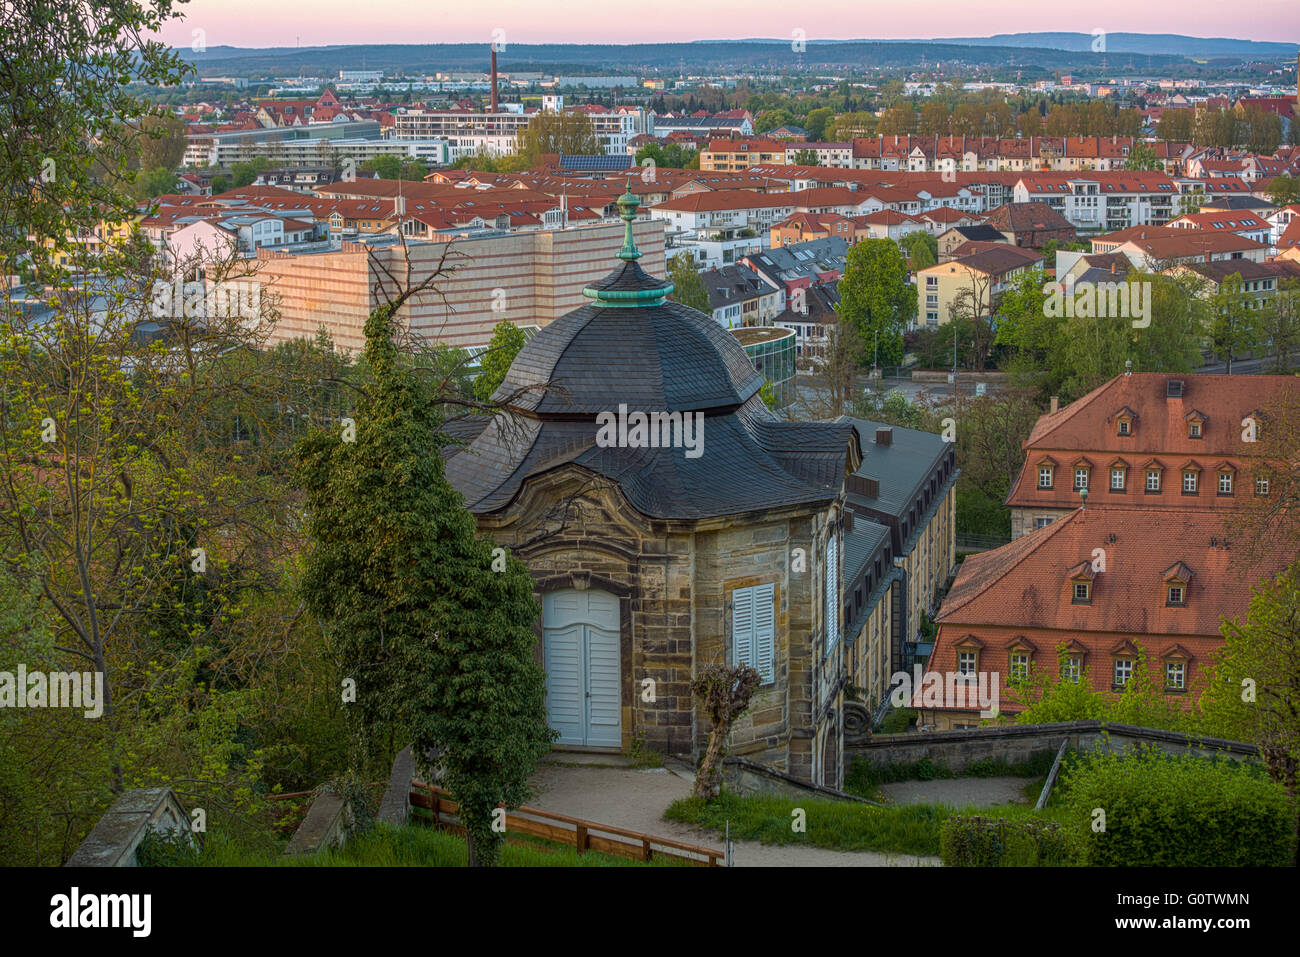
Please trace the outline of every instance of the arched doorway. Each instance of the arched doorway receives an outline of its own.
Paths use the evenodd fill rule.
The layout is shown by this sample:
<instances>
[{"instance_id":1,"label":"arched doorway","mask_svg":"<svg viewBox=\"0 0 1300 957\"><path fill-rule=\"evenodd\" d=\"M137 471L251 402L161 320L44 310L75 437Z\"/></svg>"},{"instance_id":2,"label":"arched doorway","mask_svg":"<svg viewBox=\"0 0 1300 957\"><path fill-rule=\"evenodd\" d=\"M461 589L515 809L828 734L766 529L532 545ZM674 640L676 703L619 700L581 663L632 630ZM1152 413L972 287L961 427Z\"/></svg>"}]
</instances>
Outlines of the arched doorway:
<instances>
[{"instance_id":1,"label":"arched doorway","mask_svg":"<svg viewBox=\"0 0 1300 957\"><path fill-rule=\"evenodd\" d=\"M620 611L618 597L599 590L560 589L546 594L543 599L544 663L546 674L548 724L559 732L558 745L621 748L621 696Z\"/></svg>"}]
</instances>

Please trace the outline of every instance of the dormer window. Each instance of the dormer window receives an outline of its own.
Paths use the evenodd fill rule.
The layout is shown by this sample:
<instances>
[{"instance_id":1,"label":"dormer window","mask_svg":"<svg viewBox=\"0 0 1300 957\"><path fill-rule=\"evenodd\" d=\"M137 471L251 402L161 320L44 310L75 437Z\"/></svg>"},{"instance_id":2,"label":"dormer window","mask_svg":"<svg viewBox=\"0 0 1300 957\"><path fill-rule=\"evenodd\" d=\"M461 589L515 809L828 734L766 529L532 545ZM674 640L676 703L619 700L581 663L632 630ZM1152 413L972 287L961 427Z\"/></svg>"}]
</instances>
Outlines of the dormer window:
<instances>
[{"instance_id":1,"label":"dormer window","mask_svg":"<svg viewBox=\"0 0 1300 957\"><path fill-rule=\"evenodd\" d=\"M1038 488L1048 490L1053 489L1054 479L1054 464L1049 461L1038 464Z\"/></svg>"},{"instance_id":2,"label":"dormer window","mask_svg":"<svg viewBox=\"0 0 1300 957\"><path fill-rule=\"evenodd\" d=\"M1166 570L1162 577L1167 607L1186 607L1188 588L1194 573L1185 563L1180 561Z\"/></svg>"},{"instance_id":3,"label":"dormer window","mask_svg":"<svg viewBox=\"0 0 1300 957\"><path fill-rule=\"evenodd\" d=\"M1235 469L1231 466L1225 463L1218 468L1217 473L1217 494L1220 496L1231 496L1234 494L1235 480Z\"/></svg>"},{"instance_id":4,"label":"dormer window","mask_svg":"<svg viewBox=\"0 0 1300 957\"><path fill-rule=\"evenodd\" d=\"M1257 476L1255 480L1255 494L1261 496L1267 496L1269 493L1269 478L1266 476Z\"/></svg>"},{"instance_id":5,"label":"dormer window","mask_svg":"<svg viewBox=\"0 0 1300 957\"><path fill-rule=\"evenodd\" d=\"M1098 571L1090 560L1084 560L1067 571L1067 578L1072 604L1090 604L1092 598L1094 581Z\"/></svg>"},{"instance_id":6,"label":"dormer window","mask_svg":"<svg viewBox=\"0 0 1300 957\"><path fill-rule=\"evenodd\" d=\"M1206 416L1198 411L1194 410L1185 415L1188 431L1188 439L1197 440L1204 438L1204 429L1206 421Z\"/></svg>"},{"instance_id":7,"label":"dormer window","mask_svg":"<svg viewBox=\"0 0 1300 957\"><path fill-rule=\"evenodd\" d=\"M1085 465L1076 465L1074 469L1074 490L1088 489L1089 485L1090 468Z\"/></svg>"},{"instance_id":8,"label":"dormer window","mask_svg":"<svg viewBox=\"0 0 1300 957\"><path fill-rule=\"evenodd\" d=\"M1114 676L1113 683L1115 688L1123 688L1132 676L1134 662L1132 658L1123 657L1114 659Z\"/></svg>"},{"instance_id":9,"label":"dormer window","mask_svg":"<svg viewBox=\"0 0 1300 957\"><path fill-rule=\"evenodd\" d=\"M1160 489L1161 474L1159 469L1149 468L1146 471L1145 486L1145 491L1149 493L1158 493Z\"/></svg>"},{"instance_id":10,"label":"dormer window","mask_svg":"<svg viewBox=\"0 0 1300 957\"><path fill-rule=\"evenodd\" d=\"M1202 437L1202 424L1199 422L1191 422L1189 425L1189 438L1194 439L1198 439Z\"/></svg>"},{"instance_id":11,"label":"dormer window","mask_svg":"<svg viewBox=\"0 0 1300 957\"><path fill-rule=\"evenodd\" d=\"M1130 436L1132 433L1130 420L1125 419L1121 419L1118 424L1118 435L1124 437Z\"/></svg>"}]
</instances>

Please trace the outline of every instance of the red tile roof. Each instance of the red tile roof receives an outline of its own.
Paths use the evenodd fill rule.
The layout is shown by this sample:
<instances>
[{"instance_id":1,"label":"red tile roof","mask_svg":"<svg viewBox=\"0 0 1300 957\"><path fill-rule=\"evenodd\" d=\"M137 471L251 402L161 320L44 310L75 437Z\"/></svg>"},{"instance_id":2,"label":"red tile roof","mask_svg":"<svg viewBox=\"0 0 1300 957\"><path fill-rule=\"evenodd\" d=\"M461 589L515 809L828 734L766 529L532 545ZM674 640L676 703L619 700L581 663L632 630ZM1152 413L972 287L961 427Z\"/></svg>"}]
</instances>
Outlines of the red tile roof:
<instances>
[{"instance_id":1,"label":"red tile roof","mask_svg":"<svg viewBox=\"0 0 1300 957\"><path fill-rule=\"evenodd\" d=\"M1226 534L1223 513L1088 506L998 549L966 557L936 619L942 625L1010 625L1076 634L1091 632L1118 632L1139 635L1218 635L1221 617L1245 614L1250 596L1250 584L1285 567L1290 557L1280 547L1256 566L1234 567L1234 551L1225 545ZM1167 607L1162 585L1171 566L1181 561L1193 572L1184 607ZM1105 568L1092 574L1092 596L1089 604L1074 604L1070 573L1086 561L1090 571L1097 561L1103 548Z\"/></svg>"}]
</instances>

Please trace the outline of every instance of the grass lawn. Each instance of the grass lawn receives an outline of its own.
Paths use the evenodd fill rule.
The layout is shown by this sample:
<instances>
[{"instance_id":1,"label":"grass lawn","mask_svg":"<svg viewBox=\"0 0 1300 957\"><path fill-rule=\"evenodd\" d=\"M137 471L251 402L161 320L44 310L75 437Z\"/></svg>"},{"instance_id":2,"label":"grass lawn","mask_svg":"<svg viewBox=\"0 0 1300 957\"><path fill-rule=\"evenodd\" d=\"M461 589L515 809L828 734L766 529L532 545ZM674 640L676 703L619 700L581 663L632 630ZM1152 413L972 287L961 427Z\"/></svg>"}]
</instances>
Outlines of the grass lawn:
<instances>
[{"instance_id":1,"label":"grass lawn","mask_svg":"<svg viewBox=\"0 0 1300 957\"><path fill-rule=\"evenodd\" d=\"M370 833L359 836L340 849L327 851L311 856L286 856L282 851L252 850L229 843L216 834L210 835L197 859L177 860L178 864L219 867L467 867L467 847L463 838L428 827L414 826L400 828L378 823ZM580 855L574 850L535 839L520 838L528 843L502 845L499 862L504 867L610 867L689 866L677 861L653 858L650 864L591 851Z\"/></svg>"},{"instance_id":2,"label":"grass lawn","mask_svg":"<svg viewBox=\"0 0 1300 957\"><path fill-rule=\"evenodd\" d=\"M983 817L1018 818L1032 816L1051 819L1053 815L1019 805L954 810L942 805L912 805L880 807L844 802L793 799L763 795L740 797L726 792L707 804L692 797L676 801L666 810L664 818L721 832L729 820L732 840L753 840L776 845L805 844L829 849L938 856L940 852L940 825L950 814L977 814ZM806 830L800 833L792 829L794 809L800 808L806 813Z\"/></svg>"}]
</instances>

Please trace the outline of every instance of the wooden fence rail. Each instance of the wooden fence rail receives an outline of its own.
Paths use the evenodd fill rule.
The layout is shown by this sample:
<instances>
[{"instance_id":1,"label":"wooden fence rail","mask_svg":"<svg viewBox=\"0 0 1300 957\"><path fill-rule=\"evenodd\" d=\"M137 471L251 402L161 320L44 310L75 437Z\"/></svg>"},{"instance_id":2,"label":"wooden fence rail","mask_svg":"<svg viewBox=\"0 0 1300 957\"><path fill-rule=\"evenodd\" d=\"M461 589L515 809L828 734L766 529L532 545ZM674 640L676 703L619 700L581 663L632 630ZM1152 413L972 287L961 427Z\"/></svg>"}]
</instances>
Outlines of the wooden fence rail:
<instances>
[{"instance_id":1,"label":"wooden fence rail","mask_svg":"<svg viewBox=\"0 0 1300 957\"><path fill-rule=\"evenodd\" d=\"M657 856L681 860L700 866L721 866L722 851L589 821L539 809L523 806L506 812L505 825L507 831L540 838L575 848L579 854L589 850L646 862ZM465 831L458 821L447 820L456 816L457 806L447 790L415 780L411 785L410 804L433 813L433 827L463 836Z\"/></svg>"}]
</instances>

